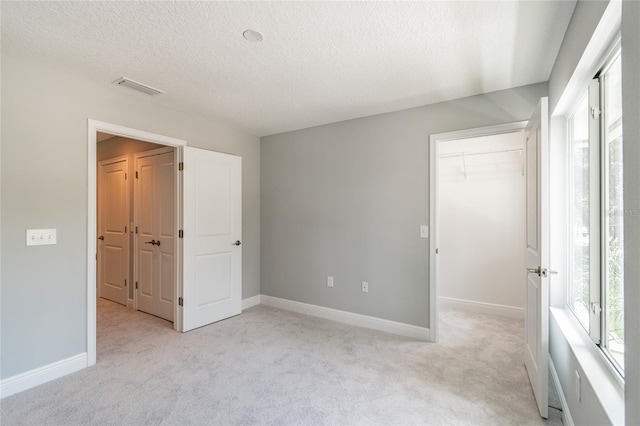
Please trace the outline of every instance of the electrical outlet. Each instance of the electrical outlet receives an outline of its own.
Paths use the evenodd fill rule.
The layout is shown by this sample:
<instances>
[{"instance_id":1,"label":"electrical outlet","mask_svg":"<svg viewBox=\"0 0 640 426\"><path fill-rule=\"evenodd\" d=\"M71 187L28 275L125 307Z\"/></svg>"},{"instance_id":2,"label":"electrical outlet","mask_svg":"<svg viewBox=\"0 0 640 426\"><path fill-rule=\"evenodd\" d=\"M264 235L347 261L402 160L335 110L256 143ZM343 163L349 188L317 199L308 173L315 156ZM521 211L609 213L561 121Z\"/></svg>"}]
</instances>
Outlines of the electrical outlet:
<instances>
[{"instance_id":1,"label":"electrical outlet","mask_svg":"<svg viewBox=\"0 0 640 426\"><path fill-rule=\"evenodd\" d=\"M334 280L333 276L328 276L327 279L327 286L330 287L334 287Z\"/></svg>"},{"instance_id":2,"label":"electrical outlet","mask_svg":"<svg viewBox=\"0 0 640 426\"><path fill-rule=\"evenodd\" d=\"M420 228L420 238L429 238L429 226L425 225L421 225Z\"/></svg>"},{"instance_id":3,"label":"electrical outlet","mask_svg":"<svg viewBox=\"0 0 640 426\"><path fill-rule=\"evenodd\" d=\"M369 289L368 282L364 281L362 283L362 292L367 293L368 293Z\"/></svg>"}]
</instances>

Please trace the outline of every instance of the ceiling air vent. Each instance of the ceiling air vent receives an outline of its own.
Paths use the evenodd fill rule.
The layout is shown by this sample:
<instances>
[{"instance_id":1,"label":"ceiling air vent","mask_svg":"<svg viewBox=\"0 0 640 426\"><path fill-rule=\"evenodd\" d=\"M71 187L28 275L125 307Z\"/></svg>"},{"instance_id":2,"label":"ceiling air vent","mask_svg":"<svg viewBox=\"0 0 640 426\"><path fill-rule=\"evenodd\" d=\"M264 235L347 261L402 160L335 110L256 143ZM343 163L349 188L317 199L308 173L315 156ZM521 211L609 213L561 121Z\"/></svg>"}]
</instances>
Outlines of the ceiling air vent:
<instances>
[{"instance_id":1,"label":"ceiling air vent","mask_svg":"<svg viewBox=\"0 0 640 426\"><path fill-rule=\"evenodd\" d=\"M141 83L132 80L124 77L121 77L114 81L113 83L133 89L144 93L153 96L165 93L162 91Z\"/></svg>"}]
</instances>

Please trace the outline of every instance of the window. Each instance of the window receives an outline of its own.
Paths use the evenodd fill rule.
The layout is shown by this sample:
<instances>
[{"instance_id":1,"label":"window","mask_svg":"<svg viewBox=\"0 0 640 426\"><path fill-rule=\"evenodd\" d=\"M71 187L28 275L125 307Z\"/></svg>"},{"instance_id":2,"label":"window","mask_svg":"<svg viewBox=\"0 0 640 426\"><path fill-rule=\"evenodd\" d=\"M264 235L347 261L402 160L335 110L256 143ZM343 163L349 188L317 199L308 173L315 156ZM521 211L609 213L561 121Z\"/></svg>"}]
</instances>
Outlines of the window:
<instances>
[{"instance_id":1,"label":"window","mask_svg":"<svg viewBox=\"0 0 640 426\"><path fill-rule=\"evenodd\" d=\"M604 318L602 324L603 334L602 345L620 369L624 369L624 315L623 294L624 272L624 245L623 234L624 218L623 197L622 116L621 61L619 53L601 78L602 90L602 128L603 144L602 151L604 159L602 169L602 195L604 211L602 236L603 240L604 278L602 293Z\"/></svg>"},{"instance_id":2,"label":"window","mask_svg":"<svg viewBox=\"0 0 640 426\"><path fill-rule=\"evenodd\" d=\"M624 210L623 206L622 141L621 59L619 50L607 63L592 82L568 120L569 154L570 161L569 172L570 195L569 200L569 282L567 304L578 320L620 373L624 372L624 323L623 286L624 281L623 242Z\"/></svg>"},{"instance_id":3,"label":"window","mask_svg":"<svg viewBox=\"0 0 640 426\"><path fill-rule=\"evenodd\" d=\"M569 306L585 329L589 330L590 284L590 231L589 152L589 126L588 97L586 93L574 113L569 119L569 133L571 166L570 171L570 183L571 187L570 200L571 221L570 226L571 231L570 240L570 266L571 274L569 296Z\"/></svg>"}]
</instances>

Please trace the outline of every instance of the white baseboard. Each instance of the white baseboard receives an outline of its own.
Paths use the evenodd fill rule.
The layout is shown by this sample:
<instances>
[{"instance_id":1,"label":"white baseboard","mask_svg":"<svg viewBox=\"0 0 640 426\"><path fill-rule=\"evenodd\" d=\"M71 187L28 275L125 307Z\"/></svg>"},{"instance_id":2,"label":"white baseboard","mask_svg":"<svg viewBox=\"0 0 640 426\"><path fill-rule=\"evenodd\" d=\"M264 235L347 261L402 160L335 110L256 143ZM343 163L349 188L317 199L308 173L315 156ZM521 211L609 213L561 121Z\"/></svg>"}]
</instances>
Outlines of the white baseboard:
<instances>
[{"instance_id":1,"label":"white baseboard","mask_svg":"<svg viewBox=\"0 0 640 426\"><path fill-rule=\"evenodd\" d=\"M475 312L519 319L524 319L524 308L481 302L472 301L447 297L440 296L439 301L444 305Z\"/></svg>"},{"instance_id":2,"label":"white baseboard","mask_svg":"<svg viewBox=\"0 0 640 426\"><path fill-rule=\"evenodd\" d=\"M323 318L352 325L373 329L424 341L429 341L430 337L429 329L412 325L363 315L329 308L263 295L261 295L261 303L265 305L304 314Z\"/></svg>"},{"instance_id":3,"label":"white baseboard","mask_svg":"<svg viewBox=\"0 0 640 426\"><path fill-rule=\"evenodd\" d=\"M80 370L86 368L88 360L87 353L83 353L23 373L4 379L0 381L0 399L37 386Z\"/></svg>"},{"instance_id":4,"label":"white baseboard","mask_svg":"<svg viewBox=\"0 0 640 426\"><path fill-rule=\"evenodd\" d=\"M563 425L568 426L574 426L574 422L571 415L569 407L560 382L558 374L552 359L550 355L548 355L548 359L549 367L554 385L559 398L561 403L563 421Z\"/></svg>"},{"instance_id":5,"label":"white baseboard","mask_svg":"<svg viewBox=\"0 0 640 426\"><path fill-rule=\"evenodd\" d=\"M257 305L261 304L261 295L255 295L257 296L250 297L242 300L242 309L243 311Z\"/></svg>"}]
</instances>

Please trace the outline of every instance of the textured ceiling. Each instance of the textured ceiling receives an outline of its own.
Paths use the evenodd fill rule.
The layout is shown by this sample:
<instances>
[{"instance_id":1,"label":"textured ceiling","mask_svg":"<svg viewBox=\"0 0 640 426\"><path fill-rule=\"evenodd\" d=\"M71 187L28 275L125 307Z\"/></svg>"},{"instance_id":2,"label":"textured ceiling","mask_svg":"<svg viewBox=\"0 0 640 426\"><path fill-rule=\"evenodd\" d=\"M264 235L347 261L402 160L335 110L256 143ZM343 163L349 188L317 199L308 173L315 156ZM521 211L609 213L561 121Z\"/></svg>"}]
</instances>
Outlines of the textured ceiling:
<instances>
[{"instance_id":1,"label":"textured ceiling","mask_svg":"<svg viewBox=\"0 0 640 426\"><path fill-rule=\"evenodd\" d=\"M122 75L167 92L147 100L187 112L205 115L260 136L453 99L523 85L547 81L576 1L384 2L16 2L1 1L2 53L56 66L105 86ZM248 27L264 33L264 41L250 44L241 35ZM113 85L113 91L131 90Z\"/></svg>"}]
</instances>

